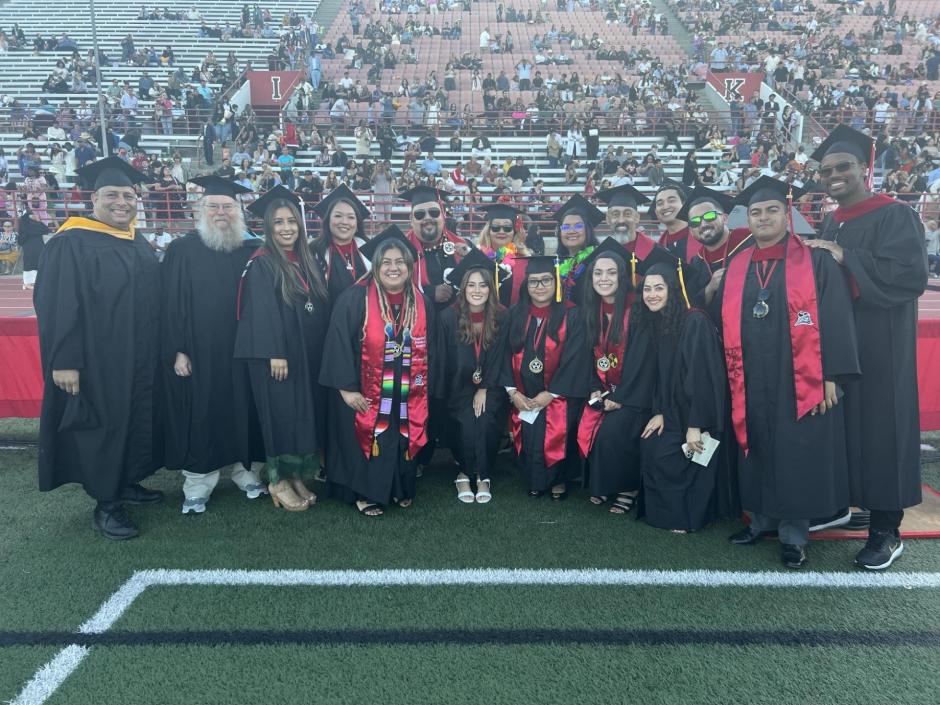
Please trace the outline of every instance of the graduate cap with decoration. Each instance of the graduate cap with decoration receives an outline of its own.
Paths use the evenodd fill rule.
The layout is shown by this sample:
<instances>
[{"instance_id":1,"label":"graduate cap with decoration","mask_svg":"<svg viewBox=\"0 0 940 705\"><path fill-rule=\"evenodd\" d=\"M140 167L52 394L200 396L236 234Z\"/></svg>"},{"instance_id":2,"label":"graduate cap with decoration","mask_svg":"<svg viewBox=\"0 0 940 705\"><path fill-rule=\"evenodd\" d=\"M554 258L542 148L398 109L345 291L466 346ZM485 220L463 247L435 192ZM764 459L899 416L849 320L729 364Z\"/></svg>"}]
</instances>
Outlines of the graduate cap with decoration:
<instances>
[{"instance_id":1,"label":"graduate cap with decoration","mask_svg":"<svg viewBox=\"0 0 940 705\"><path fill-rule=\"evenodd\" d=\"M202 187L204 196L226 196L235 200L239 194L251 193L251 189L243 186L231 180L214 175L206 175L190 179L189 182Z\"/></svg>"},{"instance_id":2,"label":"graduate cap with decoration","mask_svg":"<svg viewBox=\"0 0 940 705\"><path fill-rule=\"evenodd\" d=\"M323 220L333 204L340 200L346 200L351 204L357 215L360 220L364 220L368 218L370 214L369 210L346 184L342 183L329 192L312 210Z\"/></svg>"},{"instance_id":3,"label":"graduate cap with decoration","mask_svg":"<svg viewBox=\"0 0 940 705\"><path fill-rule=\"evenodd\" d=\"M870 164L872 149L874 142L873 138L844 124L840 124L832 130L827 137L811 155L812 159L820 163L827 154L845 153L857 157L863 164Z\"/></svg>"},{"instance_id":4,"label":"graduate cap with decoration","mask_svg":"<svg viewBox=\"0 0 940 705\"><path fill-rule=\"evenodd\" d=\"M460 261L454 268L447 272L445 278L455 287L459 287L465 275L473 270L488 270L494 273L495 277L498 273L498 264L477 248L472 248Z\"/></svg>"},{"instance_id":5,"label":"graduate cap with decoration","mask_svg":"<svg viewBox=\"0 0 940 705\"><path fill-rule=\"evenodd\" d=\"M788 194L792 193L793 201L806 194L804 189L765 175L760 177L740 193L735 200L735 203L749 207L754 203L772 201L777 201L788 204Z\"/></svg>"},{"instance_id":6,"label":"graduate cap with decoration","mask_svg":"<svg viewBox=\"0 0 940 705\"><path fill-rule=\"evenodd\" d=\"M267 210L275 201L283 199L295 205L303 214L302 201L298 195L281 185L276 185L258 198L247 207L247 210L258 217L263 219Z\"/></svg>"},{"instance_id":7,"label":"graduate cap with decoration","mask_svg":"<svg viewBox=\"0 0 940 705\"><path fill-rule=\"evenodd\" d=\"M82 167L76 172L86 186L95 191L108 186L132 187L136 184L148 181L149 177L120 158L111 156L104 158Z\"/></svg>"},{"instance_id":8,"label":"graduate cap with decoration","mask_svg":"<svg viewBox=\"0 0 940 705\"><path fill-rule=\"evenodd\" d=\"M559 209L555 215L555 219L560 225L565 216L574 214L581 216L584 221L589 223L593 228L604 221L605 217L604 213L582 196L579 194L575 194L564 203Z\"/></svg>"},{"instance_id":9,"label":"graduate cap with decoration","mask_svg":"<svg viewBox=\"0 0 940 705\"><path fill-rule=\"evenodd\" d=\"M736 204L734 198L725 193L714 190L698 184L690 194L677 215L677 219L688 222L690 209L694 206L701 203L711 203L725 214L730 214Z\"/></svg>"},{"instance_id":10,"label":"graduate cap with decoration","mask_svg":"<svg viewBox=\"0 0 940 705\"><path fill-rule=\"evenodd\" d=\"M599 191L595 194L597 198L609 206L616 207L628 207L637 210L639 206L650 202L650 198L628 183L622 185Z\"/></svg>"},{"instance_id":11,"label":"graduate cap with decoration","mask_svg":"<svg viewBox=\"0 0 940 705\"><path fill-rule=\"evenodd\" d=\"M400 199L410 202L413 207L425 203L435 202L446 203L446 193L430 186L420 185L402 192L398 195Z\"/></svg>"},{"instance_id":12,"label":"graduate cap with decoration","mask_svg":"<svg viewBox=\"0 0 940 705\"><path fill-rule=\"evenodd\" d=\"M689 194L689 190L685 185L677 181L667 178L665 178L654 194L648 211L648 215L651 219L658 220L656 212L656 200L661 193L665 191L673 190L677 192L683 204L688 200Z\"/></svg>"},{"instance_id":13,"label":"graduate cap with decoration","mask_svg":"<svg viewBox=\"0 0 940 705\"><path fill-rule=\"evenodd\" d=\"M416 261L418 254L416 249L401 230L396 225L391 225L380 233L376 235L359 248L360 253L369 260L371 260L379 246L384 242L393 241L409 252L413 260Z\"/></svg>"}]
</instances>

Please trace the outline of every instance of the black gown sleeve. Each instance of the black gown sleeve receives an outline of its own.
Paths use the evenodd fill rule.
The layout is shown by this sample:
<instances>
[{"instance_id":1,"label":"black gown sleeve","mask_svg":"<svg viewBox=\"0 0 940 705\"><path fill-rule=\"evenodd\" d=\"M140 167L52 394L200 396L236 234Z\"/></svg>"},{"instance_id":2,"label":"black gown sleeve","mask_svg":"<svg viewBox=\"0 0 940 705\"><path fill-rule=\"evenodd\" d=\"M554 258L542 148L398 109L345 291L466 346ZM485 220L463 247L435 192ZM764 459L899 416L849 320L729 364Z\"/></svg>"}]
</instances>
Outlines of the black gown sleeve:
<instances>
[{"instance_id":1,"label":"black gown sleeve","mask_svg":"<svg viewBox=\"0 0 940 705\"><path fill-rule=\"evenodd\" d=\"M823 371L825 379L842 384L858 377L860 373L855 321L852 311L851 296L848 285L838 265L826 251L816 249L813 253L814 261L814 268L817 284L817 295L820 320L820 333L823 363Z\"/></svg>"},{"instance_id":2,"label":"black gown sleeve","mask_svg":"<svg viewBox=\"0 0 940 705\"><path fill-rule=\"evenodd\" d=\"M163 356L165 363L174 364L176 353L183 353L191 357L193 353L189 332L191 327L188 315L191 310L190 291L189 286L184 283L190 280L187 274L188 261L182 250L185 245L183 240L176 240L168 246L161 268L164 289L163 314L162 320Z\"/></svg>"},{"instance_id":3,"label":"black gown sleeve","mask_svg":"<svg viewBox=\"0 0 940 705\"><path fill-rule=\"evenodd\" d=\"M687 316L680 340L679 357L681 368L676 371L682 385L677 391L683 398L688 408L687 426L720 433L724 430L726 387L726 373L716 328L705 313L693 311Z\"/></svg>"},{"instance_id":4,"label":"black gown sleeve","mask_svg":"<svg viewBox=\"0 0 940 705\"><path fill-rule=\"evenodd\" d=\"M82 270L79 241L66 234L53 237L43 250L34 293L34 304L40 325L40 342L44 364L53 370L82 370L85 366L84 352L85 348L84 332L82 324L82 295L78 275Z\"/></svg>"},{"instance_id":5,"label":"black gown sleeve","mask_svg":"<svg viewBox=\"0 0 940 705\"><path fill-rule=\"evenodd\" d=\"M569 398L585 398L590 395L591 373L592 368L590 358L582 341L584 337L583 325L577 307L567 310L566 335L560 361L548 389L550 393Z\"/></svg>"},{"instance_id":6,"label":"black gown sleeve","mask_svg":"<svg viewBox=\"0 0 940 705\"><path fill-rule=\"evenodd\" d=\"M281 295L280 288L276 282L272 268L265 262L263 257L258 257L249 263L241 283L241 305L234 352L234 357L238 359L287 359L288 344L281 309L285 304L280 299Z\"/></svg>"},{"instance_id":7,"label":"black gown sleeve","mask_svg":"<svg viewBox=\"0 0 940 705\"><path fill-rule=\"evenodd\" d=\"M516 387L516 382L512 367L511 330L515 317L522 314L517 309L518 305L507 310L503 323L499 332L498 340L499 358L496 362L495 368L496 384L503 387Z\"/></svg>"},{"instance_id":8,"label":"black gown sleeve","mask_svg":"<svg viewBox=\"0 0 940 705\"><path fill-rule=\"evenodd\" d=\"M334 306L325 342L319 382L323 386L339 390L360 392L360 381L359 366L361 362L361 347L357 343L361 337L365 313L366 287L354 286L346 290L339 298Z\"/></svg>"},{"instance_id":9,"label":"black gown sleeve","mask_svg":"<svg viewBox=\"0 0 940 705\"><path fill-rule=\"evenodd\" d=\"M503 384L503 373L504 361L507 356L508 338L507 333L509 321L508 311L501 311L497 318L497 334L489 349L485 353L485 363L482 370L483 374L482 386L488 389L498 388L502 390L507 385Z\"/></svg>"},{"instance_id":10,"label":"black gown sleeve","mask_svg":"<svg viewBox=\"0 0 940 705\"><path fill-rule=\"evenodd\" d=\"M657 357L658 348L649 329L629 330L625 359L621 362L622 366L621 379L615 392L609 396L610 400L627 407L638 409L651 409L654 405L653 393L658 386L659 365Z\"/></svg>"}]
</instances>

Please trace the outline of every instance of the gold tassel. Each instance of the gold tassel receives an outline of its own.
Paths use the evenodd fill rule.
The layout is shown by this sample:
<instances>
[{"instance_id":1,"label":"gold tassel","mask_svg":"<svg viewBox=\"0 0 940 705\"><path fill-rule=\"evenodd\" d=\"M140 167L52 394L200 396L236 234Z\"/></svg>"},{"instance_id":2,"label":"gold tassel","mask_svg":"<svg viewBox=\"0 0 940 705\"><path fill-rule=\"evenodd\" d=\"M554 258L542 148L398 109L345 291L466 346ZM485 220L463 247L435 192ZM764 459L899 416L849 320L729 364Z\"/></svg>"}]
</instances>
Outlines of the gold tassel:
<instances>
[{"instance_id":1,"label":"gold tassel","mask_svg":"<svg viewBox=\"0 0 940 705\"><path fill-rule=\"evenodd\" d=\"M377 457L379 454L379 447L377 441L377 437L373 436L372 453L372 457Z\"/></svg>"},{"instance_id":2,"label":"gold tassel","mask_svg":"<svg viewBox=\"0 0 940 705\"><path fill-rule=\"evenodd\" d=\"M404 457L406 461L410 461L411 459L410 453L410 449L406 449Z\"/></svg>"},{"instance_id":3,"label":"gold tassel","mask_svg":"<svg viewBox=\"0 0 940 705\"><path fill-rule=\"evenodd\" d=\"M496 297L498 304L500 293L500 289L499 276L500 270L498 262L494 262L495 269L494 276L494 281Z\"/></svg>"},{"instance_id":4,"label":"gold tassel","mask_svg":"<svg viewBox=\"0 0 940 705\"><path fill-rule=\"evenodd\" d=\"M555 295L555 299L556 303L560 303L562 300L562 291L560 269L560 262L556 254L554 262L555 278L556 282Z\"/></svg>"},{"instance_id":5,"label":"gold tassel","mask_svg":"<svg viewBox=\"0 0 940 705\"><path fill-rule=\"evenodd\" d=\"M684 275L682 263L681 258L677 264L679 282L681 290L687 309L691 309L691 307L686 288L684 280Z\"/></svg>"},{"instance_id":6,"label":"gold tassel","mask_svg":"<svg viewBox=\"0 0 940 705\"><path fill-rule=\"evenodd\" d=\"M631 275L632 287L635 288L637 284L636 270L637 260L635 252L631 252Z\"/></svg>"}]
</instances>

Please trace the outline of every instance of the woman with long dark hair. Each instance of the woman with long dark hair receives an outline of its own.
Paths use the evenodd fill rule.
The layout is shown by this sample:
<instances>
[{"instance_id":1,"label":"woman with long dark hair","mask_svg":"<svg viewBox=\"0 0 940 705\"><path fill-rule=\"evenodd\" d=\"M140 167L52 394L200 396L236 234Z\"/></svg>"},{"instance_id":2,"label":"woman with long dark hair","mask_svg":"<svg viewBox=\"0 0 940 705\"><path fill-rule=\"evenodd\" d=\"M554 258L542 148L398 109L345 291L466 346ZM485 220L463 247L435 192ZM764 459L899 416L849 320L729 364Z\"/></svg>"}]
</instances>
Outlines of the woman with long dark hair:
<instances>
[{"instance_id":1,"label":"woman with long dark hair","mask_svg":"<svg viewBox=\"0 0 940 705\"><path fill-rule=\"evenodd\" d=\"M613 238L607 238L595 251L587 263L586 281L579 289L581 293L580 315L584 332L584 346L590 359L591 377L590 398L584 406L578 432L579 451L586 461L592 504L603 505L612 496L616 497L610 511L619 514L630 512L640 487L641 473L640 437L650 417L655 371L655 356L649 332L631 321L631 271L628 267L630 253ZM650 258L671 257L661 250L654 250Z\"/></svg>"},{"instance_id":2,"label":"woman with long dark hair","mask_svg":"<svg viewBox=\"0 0 940 705\"><path fill-rule=\"evenodd\" d=\"M507 397L499 379L502 358L500 330L505 321L505 310L496 295L493 264L486 254L475 248L467 254L450 274L451 281L459 282L459 291L454 305L441 313L439 342L444 362L443 389L455 429L452 439L452 449L461 469L455 481L459 501L466 503L488 503L491 498L491 474L500 440L506 428ZM476 493L471 490L471 477L475 477Z\"/></svg>"},{"instance_id":3,"label":"woman with long dark hair","mask_svg":"<svg viewBox=\"0 0 940 705\"><path fill-rule=\"evenodd\" d=\"M646 330L654 342L658 360L652 418L643 435L643 492L638 513L651 525L681 533L699 529L714 519L741 515L735 479L729 469L725 427L728 394L725 367L716 326L703 310L688 308L674 266L657 264L647 270L642 286L642 298L638 298L631 314L638 329ZM707 436L721 443L705 466L693 460L693 454L704 452Z\"/></svg>"},{"instance_id":4,"label":"woman with long dark hair","mask_svg":"<svg viewBox=\"0 0 940 705\"><path fill-rule=\"evenodd\" d=\"M501 382L510 396L510 426L518 460L521 465L531 497L539 497L549 490L554 501L567 497L568 485L579 474L576 431L582 403L588 392L588 370L581 341L583 333L579 316L563 302L557 257L536 256L528 258L525 285L518 304L511 308L502 333L505 337Z\"/></svg>"},{"instance_id":5,"label":"woman with long dark hair","mask_svg":"<svg viewBox=\"0 0 940 705\"><path fill-rule=\"evenodd\" d=\"M575 194L557 212L555 218L557 223L556 236L558 245L556 252L561 261L560 270L564 300L574 303L573 299L575 286L585 270L585 261L598 245L593 229L604 220L604 214L581 195Z\"/></svg>"},{"instance_id":6,"label":"woman with long dark hair","mask_svg":"<svg viewBox=\"0 0 940 705\"><path fill-rule=\"evenodd\" d=\"M340 294L370 270L369 260L362 256L359 250L366 242L365 221L369 216L369 211L365 206L345 184L341 184L320 201L313 209L321 219L321 231L310 247L324 274L331 303L335 303Z\"/></svg>"},{"instance_id":7,"label":"woman with long dark hair","mask_svg":"<svg viewBox=\"0 0 940 705\"><path fill-rule=\"evenodd\" d=\"M239 320L234 357L248 361L252 391L258 408L267 459L266 470L270 493L275 505L291 511L304 511L317 500L304 481L312 477L318 466L323 439L319 437L314 398L324 339L329 319L329 303L325 282L307 244L298 197L282 187L275 187L249 206L250 211L263 219L264 244L250 259L241 280L238 299Z\"/></svg>"}]
</instances>

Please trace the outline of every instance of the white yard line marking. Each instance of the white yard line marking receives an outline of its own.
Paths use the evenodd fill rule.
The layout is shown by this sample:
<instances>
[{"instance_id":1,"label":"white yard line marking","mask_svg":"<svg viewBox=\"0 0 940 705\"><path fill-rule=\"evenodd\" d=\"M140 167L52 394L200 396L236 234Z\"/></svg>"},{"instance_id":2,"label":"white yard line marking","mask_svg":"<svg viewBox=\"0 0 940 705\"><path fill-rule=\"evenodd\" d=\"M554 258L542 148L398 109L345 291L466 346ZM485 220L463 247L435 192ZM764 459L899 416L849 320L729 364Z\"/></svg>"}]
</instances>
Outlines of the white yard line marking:
<instances>
[{"instance_id":1,"label":"white yard line marking","mask_svg":"<svg viewBox=\"0 0 940 705\"><path fill-rule=\"evenodd\" d=\"M116 592L77 630L84 635L107 632L148 587L187 586L274 586L295 587L450 586L469 585L492 586L607 586L618 587L663 586L709 588L732 587L808 588L827 589L940 589L940 573L896 573L878 574L854 572L808 572L804 573L683 570L548 569L337 570L186 570L161 569L138 571ZM50 661L38 670L10 705L43 705L81 664L91 649L73 644L64 648Z\"/></svg>"}]
</instances>

